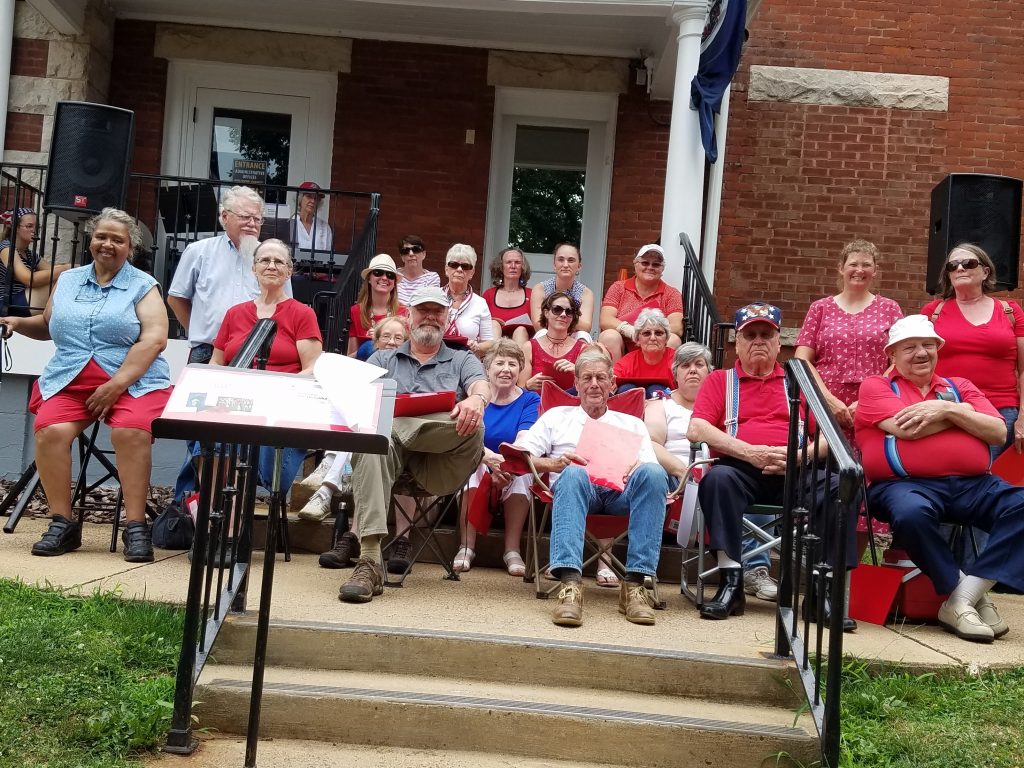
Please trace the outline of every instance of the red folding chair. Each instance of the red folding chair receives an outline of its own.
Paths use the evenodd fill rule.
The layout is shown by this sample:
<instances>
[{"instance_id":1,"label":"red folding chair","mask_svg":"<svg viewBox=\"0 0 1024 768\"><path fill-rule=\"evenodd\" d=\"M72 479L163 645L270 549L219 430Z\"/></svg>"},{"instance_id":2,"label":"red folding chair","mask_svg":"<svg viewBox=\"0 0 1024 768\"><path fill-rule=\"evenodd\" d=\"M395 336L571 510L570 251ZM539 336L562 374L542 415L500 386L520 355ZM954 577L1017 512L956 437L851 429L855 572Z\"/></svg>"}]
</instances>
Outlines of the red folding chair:
<instances>
[{"instance_id":1,"label":"red folding chair","mask_svg":"<svg viewBox=\"0 0 1024 768\"><path fill-rule=\"evenodd\" d=\"M531 487L535 502L543 504L542 513L538 516L535 503L529 506L526 570L523 581L536 584L536 598L547 599L561 586L557 584L544 588L539 579L542 568L539 555L539 539L549 520L553 495L546 477L537 472L532 455L505 442L501 447L501 453L505 457L504 470L514 474L532 474L534 481ZM613 548L627 536L629 520L626 515L589 514L587 518L584 536L584 569L603 557L620 579L625 579L626 566L615 556ZM645 394L643 389L635 388L611 397L607 403L610 410L643 418ZM579 398L569 394L550 381L542 386L539 414L558 406L579 406ZM658 608L665 608L665 603L658 598L657 579L652 579L654 596ZM670 496L670 501L684 489L683 483Z\"/></svg>"}]
</instances>

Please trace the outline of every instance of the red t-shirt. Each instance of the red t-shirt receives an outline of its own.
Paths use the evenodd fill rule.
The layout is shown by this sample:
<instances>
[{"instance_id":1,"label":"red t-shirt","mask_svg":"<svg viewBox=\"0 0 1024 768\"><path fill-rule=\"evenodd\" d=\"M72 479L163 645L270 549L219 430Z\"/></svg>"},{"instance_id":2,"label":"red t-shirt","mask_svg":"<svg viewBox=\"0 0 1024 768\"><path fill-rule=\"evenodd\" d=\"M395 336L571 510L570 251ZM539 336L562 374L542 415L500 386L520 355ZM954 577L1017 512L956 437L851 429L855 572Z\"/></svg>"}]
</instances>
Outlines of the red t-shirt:
<instances>
[{"instance_id":1,"label":"red t-shirt","mask_svg":"<svg viewBox=\"0 0 1024 768\"><path fill-rule=\"evenodd\" d=\"M773 371L766 377L758 377L747 374L737 361L735 369L739 375L739 402L736 438L752 445L786 446L788 442L789 428L789 412L785 384L785 373L777 362ZM731 374L729 370L720 369L710 373L702 384L697 397L691 418L699 418L724 431L726 414L726 378Z\"/></svg>"},{"instance_id":2,"label":"red t-shirt","mask_svg":"<svg viewBox=\"0 0 1024 768\"><path fill-rule=\"evenodd\" d=\"M359 304L357 303L350 306L350 323L349 336L364 341L370 338L370 330L363 327L361 320L361 312ZM371 315L371 320L374 325L388 316L386 313ZM407 309L404 305L399 305L397 313L398 316L407 316Z\"/></svg>"},{"instance_id":3,"label":"red t-shirt","mask_svg":"<svg viewBox=\"0 0 1024 768\"><path fill-rule=\"evenodd\" d=\"M671 369L675 350L671 348L666 348L660 361L652 365L646 362L640 349L626 354L615 363L614 372L617 384L632 383L647 385L652 384L663 384L671 389L676 388Z\"/></svg>"},{"instance_id":4,"label":"red t-shirt","mask_svg":"<svg viewBox=\"0 0 1024 768\"><path fill-rule=\"evenodd\" d=\"M953 399L951 391L944 378L934 374L928 394L923 396L918 388L895 371L892 375L900 394L893 393L888 379L881 376L868 377L861 385L854 424L856 441L862 453L862 463L867 481L872 482L900 477L893 468L895 460L899 462L911 477L973 476L987 473L990 465L990 447L982 440L957 427L915 440L898 439L886 440L887 433L876 425L891 417L905 407L942 394L944 399ZM958 377L949 377L959 391L962 402L970 404L976 411L1000 418L995 408L969 380Z\"/></svg>"},{"instance_id":5,"label":"red t-shirt","mask_svg":"<svg viewBox=\"0 0 1024 768\"><path fill-rule=\"evenodd\" d=\"M307 306L290 298L277 304L272 318L277 324L277 332L271 347L266 369L279 372L298 373L301 369L296 341L311 339L322 341L315 313ZM246 301L228 309L213 345L224 353L224 363L229 364L241 347L249 333L257 322L256 307L254 301Z\"/></svg>"},{"instance_id":6,"label":"red t-shirt","mask_svg":"<svg viewBox=\"0 0 1024 768\"><path fill-rule=\"evenodd\" d=\"M1024 336L1024 310L1014 301L1007 302L1013 313L1012 326L998 299L994 300L992 315L987 322L974 326L964 317L955 298L947 299L934 323L935 331L946 341L940 351L935 373L940 376L967 376L970 380L996 408L1017 407L1019 403L1017 371L1017 339ZM925 305L920 312L930 318L940 301L936 300Z\"/></svg>"},{"instance_id":7,"label":"red t-shirt","mask_svg":"<svg viewBox=\"0 0 1024 768\"><path fill-rule=\"evenodd\" d=\"M617 317L619 321L633 323L643 309L650 308L660 309L667 316L671 314L683 312L682 296L679 290L668 285L662 280L654 293L642 299L636 291L636 276L623 280L617 281L610 286L602 302L602 307L613 307L617 309Z\"/></svg>"}]
</instances>

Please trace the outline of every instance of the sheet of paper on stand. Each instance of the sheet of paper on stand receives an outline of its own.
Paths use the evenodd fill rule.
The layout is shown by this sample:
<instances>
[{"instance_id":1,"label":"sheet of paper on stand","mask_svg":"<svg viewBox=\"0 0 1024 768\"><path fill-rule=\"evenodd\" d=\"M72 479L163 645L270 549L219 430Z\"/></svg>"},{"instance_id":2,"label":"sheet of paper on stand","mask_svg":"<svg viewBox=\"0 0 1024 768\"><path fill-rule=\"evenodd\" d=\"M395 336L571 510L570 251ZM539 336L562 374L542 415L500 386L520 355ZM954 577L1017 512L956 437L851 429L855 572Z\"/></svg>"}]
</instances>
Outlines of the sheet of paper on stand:
<instances>
[{"instance_id":1,"label":"sheet of paper on stand","mask_svg":"<svg viewBox=\"0 0 1024 768\"><path fill-rule=\"evenodd\" d=\"M364 420L373 415L376 391L368 385L387 374L386 369L342 355L331 353L323 353L314 364L313 376L321 386L334 407L343 417L343 423L356 430Z\"/></svg>"},{"instance_id":2,"label":"sheet of paper on stand","mask_svg":"<svg viewBox=\"0 0 1024 768\"><path fill-rule=\"evenodd\" d=\"M586 470L593 483L622 492L625 487L625 478L636 462L643 439L641 435L592 419L588 418L585 424L575 452L587 460Z\"/></svg>"}]
</instances>

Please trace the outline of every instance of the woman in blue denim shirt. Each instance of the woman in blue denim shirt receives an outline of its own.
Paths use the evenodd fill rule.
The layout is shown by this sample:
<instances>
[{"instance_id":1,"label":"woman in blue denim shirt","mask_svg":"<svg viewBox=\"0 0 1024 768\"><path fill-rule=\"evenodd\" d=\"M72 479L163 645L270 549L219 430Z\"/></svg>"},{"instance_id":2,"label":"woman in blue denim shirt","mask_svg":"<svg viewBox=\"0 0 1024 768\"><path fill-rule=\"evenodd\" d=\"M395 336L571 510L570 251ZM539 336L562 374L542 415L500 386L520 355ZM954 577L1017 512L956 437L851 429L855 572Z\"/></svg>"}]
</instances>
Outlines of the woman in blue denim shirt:
<instances>
[{"instance_id":1,"label":"woman in blue denim shirt","mask_svg":"<svg viewBox=\"0 0 1024 768\"><path fill-rule=\"evenodd\" d=\"M168 317L155 278L126 263L141 239L137 222L122 210L107 208L87 224L93 263L62 273L42 315L31 317L0 317L5 337L15 331L36 340L53 340L57 350L33 388L29 409L35 414L35 459L53 519L47 531L31 550L34 555L57 556L81 547L81 526L71 518L71 444L80 432L99 419L109 424L128 521L122 537L126 562L148 562L153 560L151 533L144 514L151 469L151 422L160 415L170 394L169 367L161 354L167 343Z\"/></svg>"}]
</instances>

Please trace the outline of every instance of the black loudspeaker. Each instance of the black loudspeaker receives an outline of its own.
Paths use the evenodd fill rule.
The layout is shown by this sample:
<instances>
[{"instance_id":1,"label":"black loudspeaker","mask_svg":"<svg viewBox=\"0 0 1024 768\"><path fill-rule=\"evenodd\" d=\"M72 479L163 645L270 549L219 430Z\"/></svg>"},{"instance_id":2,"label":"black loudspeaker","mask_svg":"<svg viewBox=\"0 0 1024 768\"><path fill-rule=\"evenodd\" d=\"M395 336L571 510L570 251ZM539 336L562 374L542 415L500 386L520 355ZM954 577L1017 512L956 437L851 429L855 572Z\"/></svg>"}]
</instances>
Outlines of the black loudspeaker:
<instances>
[{"instance_id":1,"label":"black loudspeaker","mask_svg":"<svg viewBox=\"0 0 1024 768\"><path fill-rule=\"evenodd\" d=\"M940 276L950 251L959 244L972 243L983 248L995 264L997 290L1015 290L1018 285L1022 197L1022 180L993 174L949 174L932 191L926 288L929 294L937 293Z\"/></svg>"},{"instance_id":2,"label":"black loudspeaker","mask_svg":"<svg viewBox=\"0 0 1024 768\"><path fill-rule=\"evenodd\" d=\"M128 172L133 143L134 113L129 110L93 103L63 101L57 103L51 142L43 205L67 218L78 219L90 216L109 206L123 208L127 186Z\"/></svg>"}]
</instances>

